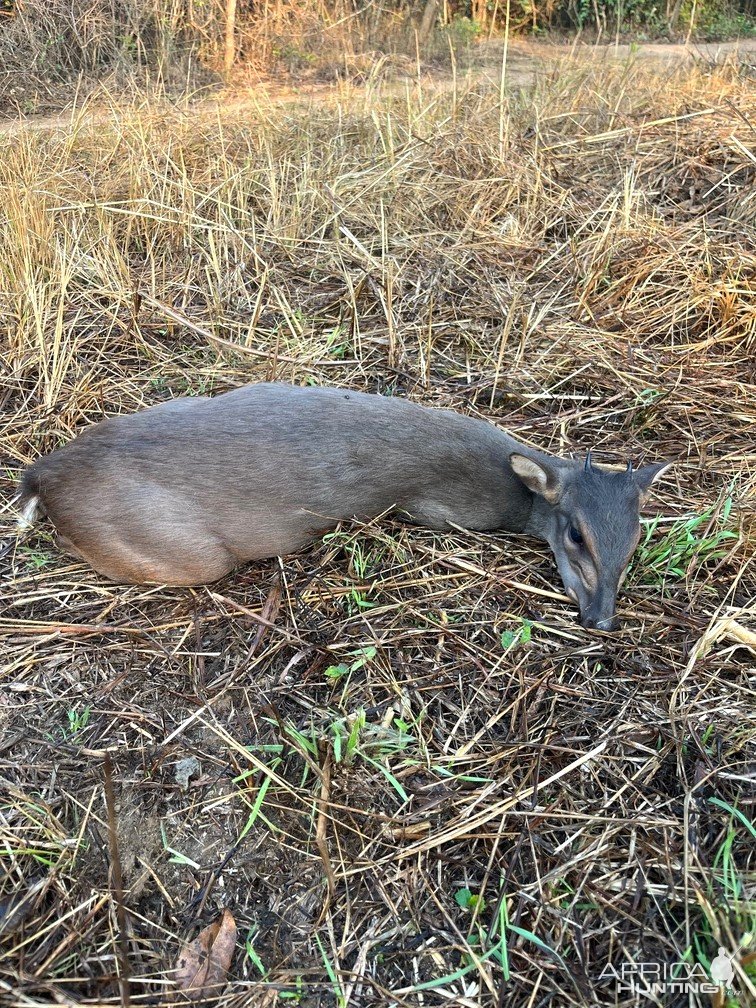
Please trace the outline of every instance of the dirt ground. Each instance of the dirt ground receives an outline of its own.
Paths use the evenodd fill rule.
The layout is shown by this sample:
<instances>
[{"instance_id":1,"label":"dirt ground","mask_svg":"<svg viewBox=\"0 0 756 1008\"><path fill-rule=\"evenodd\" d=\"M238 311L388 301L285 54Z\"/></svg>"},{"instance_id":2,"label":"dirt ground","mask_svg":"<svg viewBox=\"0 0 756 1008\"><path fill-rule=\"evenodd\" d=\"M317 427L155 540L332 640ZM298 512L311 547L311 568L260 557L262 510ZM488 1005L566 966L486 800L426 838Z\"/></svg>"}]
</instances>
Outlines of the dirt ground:
<instances>
[{"instance_id":1,"label":"dirt ground","mask_svg":"<svg viewBox=\"0 0 756 1008\"><path fill-rule=\"evenodd\" d=\"M457 86L464 90L471 87L499 84L504 63L506 84L511 87L530 86L538 72L546 71L567 57L574 64L602 66L632 59L657 64L661 69L701 61L720 61L734 54L746 60L756 59L756 39L714 43L648 43L587 45L580 43L557 45L515 38L505 48L499 39L479 45L470 65L460 71L457 83L449 71L426 67L421 76L422 86L430 92L445 91ZM354 82L285 84L264 77L249 85L242 85L189 105L202 113L218 108L234 109L241 113L248 107L294 104L313 101L337 101L352 88L365 86L359 75ZM101 109L101 103L95 98L84 109L76 108L56 114L0 119L0 132L10 136L20 131L66 129L93 116L98 120L106 115ZM389 62L385 72L370 80L371 87L384 96L402 93L416 76L410 61L403 61L399 70Z\"/></svg>"}]
</instances>

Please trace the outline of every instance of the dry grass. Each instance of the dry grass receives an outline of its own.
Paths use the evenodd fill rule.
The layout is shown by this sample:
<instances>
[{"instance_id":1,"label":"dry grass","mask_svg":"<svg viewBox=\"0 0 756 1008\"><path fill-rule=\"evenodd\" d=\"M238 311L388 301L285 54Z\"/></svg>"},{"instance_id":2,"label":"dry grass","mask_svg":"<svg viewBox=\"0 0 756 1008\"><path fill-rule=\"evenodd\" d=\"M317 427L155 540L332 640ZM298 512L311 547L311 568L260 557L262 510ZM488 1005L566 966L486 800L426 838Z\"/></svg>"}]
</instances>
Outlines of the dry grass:
<instances>
[{"instance_id":1,"label":"dry grass","mask_svg":"<svg viewBox=\"0 0 756 1008\"><path fill-rule=\"evenodd\" d=\"M451 58L466 64L472 57L476 33L470 21L458 22L417 35L420 21L407 6L368 2L356 11L350 0L269 0L237 4L232 69L225 62L226 0L22 0L0 0L0 116L27 115L69 107L83 98L106 101L109 93L140 95L150 101L216 91L222 81L242 85L269 75L293 81L363 80L367 76L403 76L419 60L447 64ZM14 7L12 17L3 7Z\"/></svg>"},{"instance_id":2,"label":"dry grass","mask_svg":"<svg viewBox=\"0 0 756 1008\"><path fill-rule=\"evenodd\" d=\"M676 458L650 513L661 512L621 600L622 633L598 638L578 627L544 548L516 537L433 533L386 522L344 528L305 554L257 564L203 590L117 587L56 552L44 524L5 555L1 596L0 1002L14 1008L48 1004L168 1004L179 943L229 907L242 934L227 989L213 1003L229 1005L710 1005L708 994L627 995L600 974L610 962L708 962L720 943L734 952L753 928L749 768L756 731L752 693L754 602L756 168L754 83L736 65L657 72L635 65L581 70L564 61L522 93L352 93L311 108L261 105L229 113L122 108L106 123L81 120L67 130L0 137L0 318L8 340L2 361L2 487L10 500L22 466L104 415L269 377L390 392L484 416L540 446L564 453L594 447L603 460ZM755 992L740 948L737 1005ZM106 801L106 752L112 762L114 802Z\"/></svg>"}]
</instances>

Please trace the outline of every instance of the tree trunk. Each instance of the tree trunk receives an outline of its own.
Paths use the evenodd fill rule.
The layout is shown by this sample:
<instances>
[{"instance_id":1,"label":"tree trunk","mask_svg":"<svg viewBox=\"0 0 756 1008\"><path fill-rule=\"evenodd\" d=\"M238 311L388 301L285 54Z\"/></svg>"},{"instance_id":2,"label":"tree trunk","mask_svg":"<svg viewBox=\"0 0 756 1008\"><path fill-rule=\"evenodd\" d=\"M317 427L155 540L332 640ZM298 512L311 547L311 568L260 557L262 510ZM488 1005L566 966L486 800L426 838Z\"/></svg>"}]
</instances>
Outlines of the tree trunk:
<instances>
[{"instance_id":1,"label":"tree trunk","mask_svg":"<svg viewBox=\"0 0 756 1008\"><path fill-rule=\"evenodd\" d=\"M430 35L436 19L438 4L438 0L427 0L418 30L418 38L421 44L425 42Z\"/></svg>"},{"instance_id":2,"label":"tree trunk","mask_svg":"<svg viewBox=\"0 0 756 1008\"><path fill-rule=\"evenodd\" d=\"M675 0L669 19L669 28L672 33L676 33L682 4L682 0Z\"/></svg>"},{"instance_id":3,"label":"tree trunk","mask_svg":"<svg viewBox=\"0 0 756 1008\"><path fill-rule=\"evenodd\" d=\"M236 18L237 0L226 0L225 46L224 57L224 68L227 74L232 70L235 61L236 47L235 34Z\"/></svg>"}]
</instances>

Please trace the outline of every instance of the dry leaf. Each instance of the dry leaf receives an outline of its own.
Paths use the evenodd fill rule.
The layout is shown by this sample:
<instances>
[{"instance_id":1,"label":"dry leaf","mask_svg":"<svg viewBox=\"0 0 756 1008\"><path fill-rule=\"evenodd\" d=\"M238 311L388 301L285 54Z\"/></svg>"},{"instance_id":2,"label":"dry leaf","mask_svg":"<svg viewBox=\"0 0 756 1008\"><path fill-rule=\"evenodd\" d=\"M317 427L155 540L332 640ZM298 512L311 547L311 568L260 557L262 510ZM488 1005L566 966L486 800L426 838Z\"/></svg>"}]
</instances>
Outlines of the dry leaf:
<instances>
[{"instance_id":1,"label":"dry leaf","mask_svg":"<svg viewBox=\"0 0 756 1008\"><path fill-rule=\"evenodd\" d=\"M721 987L717 992L711 995L711 1000L712 1008L725 1008L725 1002L726 996L723 989Z\"/></svg>"},{"instance_id":2,"label":"dry leaf","mask_svg":"<svg viewBox=\"0 0 756 1008\"><path fill-rule=\"evenodd\" d=\"M185 997L194 1002L200 1002L220 992L220 988L225 984L235 948L237 930L234 918L228 910L224 909L220 918L201 931L195 940L185 944L179 956L174 975L177 986Z\"/></svg>"}]
</instances>

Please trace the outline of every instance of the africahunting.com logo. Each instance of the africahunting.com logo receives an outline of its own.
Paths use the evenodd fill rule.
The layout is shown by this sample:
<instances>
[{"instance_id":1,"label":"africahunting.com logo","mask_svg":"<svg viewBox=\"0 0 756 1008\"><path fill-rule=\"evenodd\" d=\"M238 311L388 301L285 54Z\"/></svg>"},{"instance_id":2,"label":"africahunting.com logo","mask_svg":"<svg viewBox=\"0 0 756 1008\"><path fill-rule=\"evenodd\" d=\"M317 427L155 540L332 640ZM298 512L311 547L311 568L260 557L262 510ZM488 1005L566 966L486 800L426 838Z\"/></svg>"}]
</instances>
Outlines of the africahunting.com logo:
<instances>
[{"instance_id":1,"label":"africahunting.com logo","mask_svg":"<svg viewBox=\"0 0 756 1008\"><path fill-rule=\"evenodd\" d=\"M710 976L701 963L679 962L674 963L625 962L616 967L608 963L598 980L616 982L618 992L647 995L654 995L676 993L715 994L721 992L732 993L735 971L733 963L734 956L728 954L720 945L717 956L711 961Z\"/></svg>"}]
</instances>

